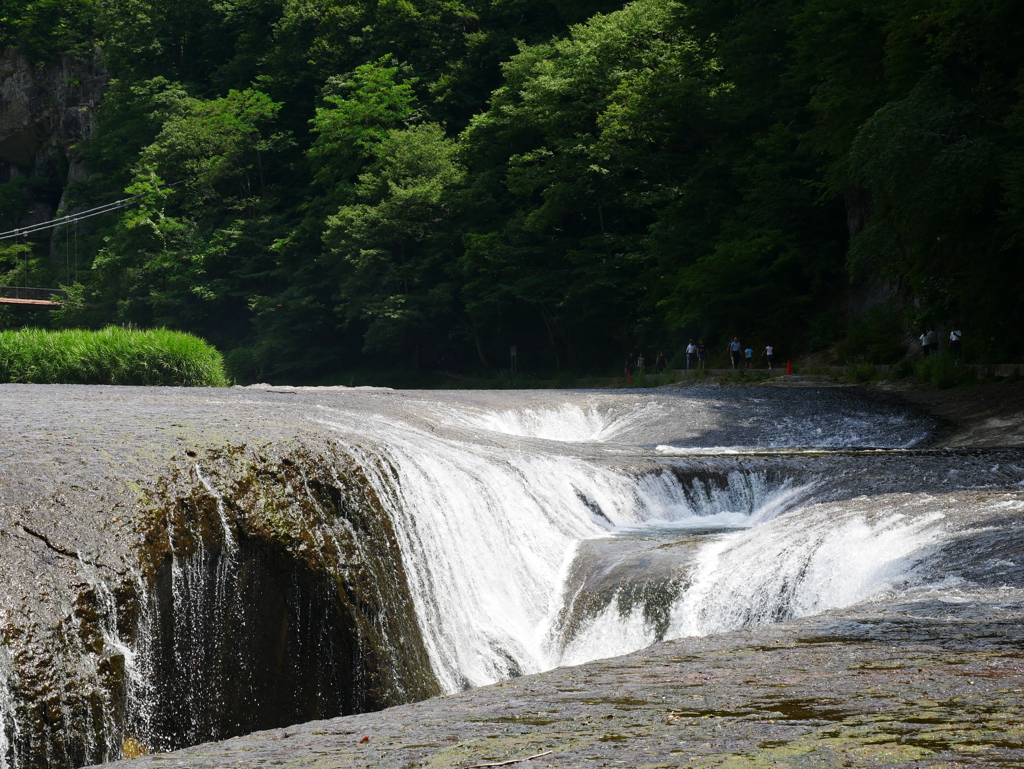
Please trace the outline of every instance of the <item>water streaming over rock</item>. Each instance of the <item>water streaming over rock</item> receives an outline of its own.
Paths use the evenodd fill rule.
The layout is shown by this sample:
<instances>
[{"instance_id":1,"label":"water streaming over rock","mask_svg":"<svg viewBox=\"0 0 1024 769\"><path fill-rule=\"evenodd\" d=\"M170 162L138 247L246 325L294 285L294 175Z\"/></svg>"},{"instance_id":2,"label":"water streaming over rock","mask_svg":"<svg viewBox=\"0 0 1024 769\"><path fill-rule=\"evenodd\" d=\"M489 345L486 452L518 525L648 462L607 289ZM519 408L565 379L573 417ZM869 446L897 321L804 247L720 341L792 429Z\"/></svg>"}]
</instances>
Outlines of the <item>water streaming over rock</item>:
<instances>
[{"instance_id":1,"label":"water streaming over rock","mask_svg":"<svg viewBox=\"0 0 1024 769\"><path fill-rule=\"evenodd\" d=\"M705 434L723 430L708 413L727 411L726 403L607 400L603 403L539 405L518 409L428 404L406 412L413 418L325 408L319 419L360 462L397 525L406 570L434 669L446 691L633 650L665 638L727 630L847 605L880 593L908 572L941 531L930 518L909 520L897 509L864 515L842 504L813 506L789 516L779 515L811 500L819 483L806 471L813 458L780 471L766 462L745 463L735 448L703 447L701 454L718 460L662 458L676 447L660 440L676 432L692 434L695 422ZM732 430L730 446L755 439L781 456L780 447L882 446L889 448L911 446L926 437L930 424L914 414L839 402L828 419L774 419L766 406ZM646 559L659 548L673 550L673 558L654 567L636 560L636 539L647 540ZM597 558L592 543L609 540ZM612 572L621 583L595 578ZM628 569L621 553L635 556Z\"/></svg>"},{"instance_id":2,"label":"water streaming over rock","mask_svg":"<svg viewBox=\"0 0 1024 769\"><path fill-rule=\"evenodd\" d=\"M117 578L80 556L74 563L89 589L63 630L59 664L75 670L90 691L65 708L67 721L81 721L76 752L88 760L115 757L127 743L166 749L276 725L370 709L635 650L661 640L754 626L942 586L997 588L1018 580L1021 527L1016 523L1024 461L1020 451L948 452L923 449L937 424L901 405L842 391L749 391L744 388L694 388L672 393L368 393L296 395L286 419L317 438L309 446L252 446L192 459L151 498L138 557ZM22 769L17 668L0 645L0 769Z\"/></svg>"}]
</instances>

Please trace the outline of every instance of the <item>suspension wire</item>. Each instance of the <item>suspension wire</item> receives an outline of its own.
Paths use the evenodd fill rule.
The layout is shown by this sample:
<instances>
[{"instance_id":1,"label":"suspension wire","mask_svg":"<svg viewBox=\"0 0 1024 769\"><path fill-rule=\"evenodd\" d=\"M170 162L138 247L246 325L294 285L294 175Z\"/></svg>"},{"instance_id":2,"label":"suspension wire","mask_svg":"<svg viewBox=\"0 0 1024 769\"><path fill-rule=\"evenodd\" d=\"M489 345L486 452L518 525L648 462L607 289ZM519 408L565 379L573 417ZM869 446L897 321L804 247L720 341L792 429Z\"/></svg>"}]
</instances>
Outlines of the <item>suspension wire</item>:
<instances>
[{"instance_id":1,"label":"suspension wire","mask_svg":"<svg viewBox=\"0 0 1024 769\"><path fill-rule=\"evenodd\" d=\"M81 220L97 216L124 208L134 204L134 202L150 193L143 193L99 206L85 211L79 212L45 222L8 231L0 234L0 240L23 236L50 229L66 224L76 223ZM159 189L169 189L178 186L182 182L178 182Z\"/></svg>"},{"instance_id":2,"label":"suspension wire","mask_svg":"<svg viewBox=\"0 0 1024 769\"><path fill-rule=\"evenodd\" d=\"M0 234L0 240L24 236L75 222L81 219L88 218L117 210L131 204L131 198L110 204L45 222L5 232Z\"/></svg>"}]
</instances>

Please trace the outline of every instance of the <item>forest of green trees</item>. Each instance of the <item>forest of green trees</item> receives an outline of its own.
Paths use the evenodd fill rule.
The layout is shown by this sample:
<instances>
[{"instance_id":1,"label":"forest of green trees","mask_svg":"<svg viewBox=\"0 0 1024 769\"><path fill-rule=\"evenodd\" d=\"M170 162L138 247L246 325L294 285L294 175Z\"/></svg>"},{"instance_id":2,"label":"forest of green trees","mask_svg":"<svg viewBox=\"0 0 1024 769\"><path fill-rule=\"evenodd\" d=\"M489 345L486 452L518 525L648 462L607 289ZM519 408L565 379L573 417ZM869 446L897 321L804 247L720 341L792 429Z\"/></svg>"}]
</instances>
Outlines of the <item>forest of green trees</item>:
<instances>
[{"instance_id":1,"label":"forest of green trees","mask_svg":"<svg viewBox=\"0 0 1024 769\"><path fill-rule=\"evenodd\" d=\"M892 363L925 326L963 325L969 361L1019 361L1024 296L1024 2L1005 0L610 0L7 0L0 9L0 45L19 49L35 63L100 51L111 78L93 138L81 148L90 176L69 188L65 211L141 194L138 204L78 226L76 275L61 273L46 242L33 243L33 283L66 284L74 301L47 315L3 314L3 324L48 323L56 327L159 326L198 334L226 352L230 373L239 381L318 382L346 371L451 368L467 373L507 367L510 345L517 345L520 368L536 371L617 372L630 349L678 355L690 337L703 337L717 351L735 334L790 356L823 349L843 360ZM41 189L17 178L0 186L0 225L17 227ZM0 249L0 273L18 281L19 245Z\"/></svg>"}]
</instances>

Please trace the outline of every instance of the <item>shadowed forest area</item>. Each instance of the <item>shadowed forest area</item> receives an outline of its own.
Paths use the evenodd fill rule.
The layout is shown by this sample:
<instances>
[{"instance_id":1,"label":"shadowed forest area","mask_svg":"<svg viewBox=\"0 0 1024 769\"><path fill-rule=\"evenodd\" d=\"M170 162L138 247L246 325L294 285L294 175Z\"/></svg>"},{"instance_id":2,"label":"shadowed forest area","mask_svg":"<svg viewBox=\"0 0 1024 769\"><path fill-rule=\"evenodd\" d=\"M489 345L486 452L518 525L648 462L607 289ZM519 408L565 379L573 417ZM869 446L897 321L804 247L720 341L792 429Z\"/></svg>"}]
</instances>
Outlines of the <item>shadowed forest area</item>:
<instances>
[{"instance_id":1,"label":"shadowed forest area","mask_svg":"<svg viewBox=\"0 0 1024 769\"><path fill-rule=\"evenodd\" d=\"M0 185L0 226L18 228L44 200L60 215L140 194L133 205L26 242L0 241L2 284L64 286L72 300L55 312L3 309L0 325L165 327L199 335L225 351L230 374L240 381L323 382L351 370L483 372L507 367L512 344L522 371L617 372L630 349L663 350L679 366L688 339L702 337L716 355L733 336L774 345L783 358L822 350L840 362L893 363L927 327L963 327L966 362L1017 362L1024 353L1024 47L1024 5L1017 0L645 0L232 0L8 0L0 10L0 45L18 51L34 66L99 57L110 79L92 133L74 148L88 175L15 168ZM77 269L67 267L72 236Z\"/></svg>"}]
</instances>

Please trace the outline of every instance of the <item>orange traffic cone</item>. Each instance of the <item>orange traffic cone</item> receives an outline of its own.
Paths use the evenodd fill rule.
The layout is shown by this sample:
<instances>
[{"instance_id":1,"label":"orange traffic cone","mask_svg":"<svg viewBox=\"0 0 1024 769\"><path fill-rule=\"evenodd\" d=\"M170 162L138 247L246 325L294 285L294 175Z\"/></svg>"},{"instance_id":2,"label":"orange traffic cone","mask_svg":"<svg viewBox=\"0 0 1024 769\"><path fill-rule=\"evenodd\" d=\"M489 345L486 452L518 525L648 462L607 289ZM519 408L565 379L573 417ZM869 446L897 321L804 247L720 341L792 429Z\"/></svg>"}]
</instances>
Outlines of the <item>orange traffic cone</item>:
<instances>
[{"instance_id":1,"label":"orange traffic cone","mask_svg":"<svg viewBox=\"0 0 1024 769\"><path fill-rule=\"evenodd\" d=\"M792 375L792 368L791 361L787 360L786 373L786 375Z\"/></svg>"}]
</instances>

